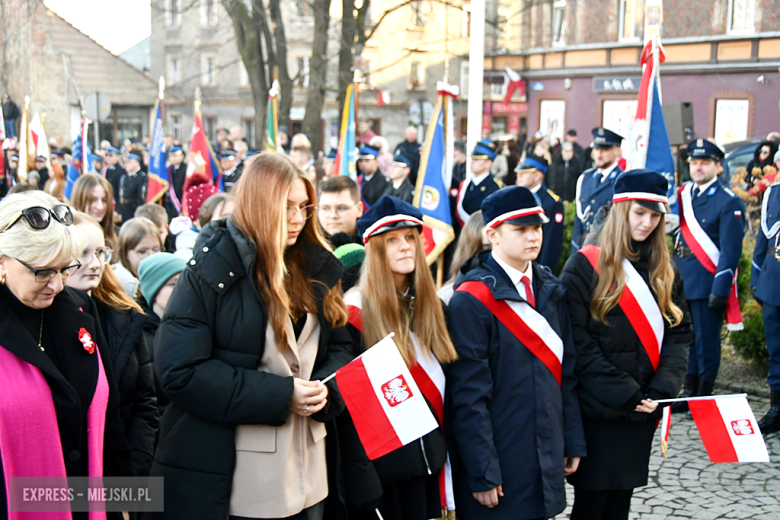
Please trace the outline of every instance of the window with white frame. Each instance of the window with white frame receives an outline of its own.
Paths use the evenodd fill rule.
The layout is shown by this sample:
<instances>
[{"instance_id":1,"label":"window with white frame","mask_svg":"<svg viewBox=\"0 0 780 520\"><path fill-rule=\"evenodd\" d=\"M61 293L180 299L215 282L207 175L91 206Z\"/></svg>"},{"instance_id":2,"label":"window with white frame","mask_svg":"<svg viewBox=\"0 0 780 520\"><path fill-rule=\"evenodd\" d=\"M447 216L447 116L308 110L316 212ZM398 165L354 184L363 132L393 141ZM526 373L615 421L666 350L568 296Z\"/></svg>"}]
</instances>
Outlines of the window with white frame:
<instances>
[{"instance_id":1,"label":"window with white frame","mask_svg":"<svg viewBox=\"0 0 780 520\"><path fill-rule=\"evenodd\" d=\"M203 54L201 57L201 86L208 87L216 86L217 82L217 58L216 54Z\"/></svg>"},{"instance_id":2,"label":"window with white frame","mask_svg":"<svg viewBox=\"0 0 780 520\"><path fill-rule=\"evenodd\" d=\"M218 19L217 15L218 1L216 0L200 0L200 20L201 26L207 27L210 26L216 26Z\"/></svg>"},{"instance_id":3,"label":"window with white frame","mask_svg":"<svg viewBox=\"0 0 780 520\"><path fill-rule=\"evenodd\" d=\"M295 86L299 88L307 88L309 85L309 57L297 57L296 60L297 70Z\"/></svg>"},{"instance_id":4,"label":"window with white frame","mask_svg":"<svg viewBox=\"0 0 780 520\"><path fill-rule=\"evenodd\" d=\"M644 14L644 0L620 0L619 21L619 40L635 40L641 37Z\"/></svg>"},{"instance_id":5,"label":"window with white frame","mask_svg":"<svg viewBox=\"0 0 780 520\"><path fill-rule=\"evenodd\" d=\"M466 59L460 62L460 98L464 99L468 99L469 87L469 63Z\"/></svg>"},{"instance_id":6,"label":"window with white frame","mask_svg":"<svg viewBox=\"0 0 780 520\"><path fill-rule=\"evenodd\" d=\"M412 60L410 63L410 69L408 83L409 90L423 90L425 87L425 72L426 72L424 63L420 60Z\"/></svg>"},{"instance_id":7,"label":"window with white frame","mask_svg":"<svg viewBox=\"0 0 780 520\"><path fill-rule=\"evenodd\" d=\"M182 0L166 0L165 6L166 24L167 27L177 27L181 25L182 5Z\"/></svg>"},{"instance_id":8,"label":"window with white frame","mask_svg":"<svg viewBox=\"0 0 780 520\"><path fill-rule=\"evenodd\" d=\"M728 34L742 34L755 32L755 0L728 0Z\"/></svg>"},{"instance_id":9,"label":"window with white frame","mask_svg":"<svg viewBox=\"0 0 780 520\"><path fill-rule=\"evenodd\" d=\"M243 61L239 61L238 65L239 67L239 86L242 88L249 88L251 85L249 79L247 70Z\"/></svg>"},{"instance_id":10,"label":"window with white frame","mask_svg":"<svg viewBox=\"0 0 780 520\"><path fill-rule=\"evenodd\" d=\"M213 143L216 138L216 132L217 118L213 116L203 116L203 123L204 131L208 140Z\"/></svg>"},{"instance_id":11,"label":"window with white frame","mask_svg":"<svg viewBox=\"0 0 780 520\"><path fill-rule=\"evenodd\" d=\"M552 32L552 43L555 45L565 45L566 15L566 0L554 0L553 5L553 15L552 19L553 23Z\"/></svg>"},{"instance_id":12,"label":"window with white frame","mask_svg":"<svg viewBox=\"0 0 780 520\"><path fill-rule=\"evenodd\" d=\"M175 141L182 141L182 119L180 115L176 114L171 114L170 119L171 133Z\"/></svg>"},{"instance_id":13,"label":"window with white frame","mask_svg":"<svg viewBox=\"0 0 780 520\"><path fill-rule=\"evenodd\" d=\"M470 37L471 11L471 4L465 4L462 6L461 25L461 37L466 38Z\"/></svg>"},{"instance_id":14,"label":"window with white frame","mask_svg":"<svg viewBox=\"0 0 780 520\"><path fill-rule=\"evenodd\" d=\"M182 80L181 75L181 60L180 56L176 55L169 55L167 58L167 74L166 81L169 86L175 86L180 85Z\"/></svg>"},{"instance_id":15,"label":"window with white frame","mask_svg":"<svg viewBox=\"0 0 780 520\"><path fill-rule=\"evenodd\" d=\"M255 127L253 118L244 118L242 121L244 139L248 142L251 147L254 147L255 139Z\"/></svg>"},{"instance_id":16,"label":"window with white frame","mask_svg":"<svg viewBox=\"0 0 780 520\"><path fill-rule=\"evenodd\" d=\"M423 12L423 0L412 0L411 6L412 6L413 19L412 20L412 25L416 27L424 27L426 22L424 13Z\"/></svg>"}]
</instances>

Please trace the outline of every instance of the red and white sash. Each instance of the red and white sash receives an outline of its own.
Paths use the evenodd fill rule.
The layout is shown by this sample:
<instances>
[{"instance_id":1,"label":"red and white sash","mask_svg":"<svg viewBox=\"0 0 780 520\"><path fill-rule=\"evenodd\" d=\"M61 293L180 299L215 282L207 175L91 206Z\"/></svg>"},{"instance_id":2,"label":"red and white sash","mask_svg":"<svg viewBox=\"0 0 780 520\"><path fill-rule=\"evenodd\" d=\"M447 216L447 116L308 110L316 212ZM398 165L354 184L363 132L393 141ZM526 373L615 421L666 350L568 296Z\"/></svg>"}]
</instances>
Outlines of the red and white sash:
<instances>
[{"instance_id":1,"label":"red and white sash","mask_svg":"<svg viewBox=\"0 0 780 520\"><path fill-rule=\"evenodd\" d=\"M411 332L411 337L415 348L416 364L409 369L419 389L434 409L439 425L443 430L444 420L444 409L445 375L439 363L432 354L422 351L419 340L415 334ZM442 510L455 511L452 473L449 454L438 476ZM362 314L361 295L359 291L354 290L347 293L344 298L349 314L348 322L362 333Z\"/></svg>"},{"instance_id":2,"label":"red and white sash","mask_svg":"<svg viewBox=\"0 0 780 520\"><path fill-rule=\"evenodd\" d=\"M618 303L636 333L648 356L654 369L658 368L664 335L664 319L659 307L648 285L628 260L624 259L622 265L625 275L625 287ZM579 250L588 260L598 274L598 260L600 252L600 248L594 245L587 245Z\"/></svg>"},{"instance_id":3,"label":"red and white sash","mask_svg":"<svg viewBox=\"0 0 780 520\"><path fill-rule=\"evenodd\" d=\"M487 285L479 281L468 281L463 283L457 288L455 292L465 292L475 297L536 357L549 369L560 387L561 383L563 354L564 349L562 340L552 328L545 318L526 302L502 300L496 300Z\"/></svg>"},{"instance_id":4,"label":"red and white sash","mask_svg":"<svg viewBox=\"0 0 780 520\"><path fill-rule=\"evenodd\" d=\"M465 195L466 189L471 181L467 179L467 180L462 181L459 187L458 192L456 208L456 215L461 226L464 226L466 221L470 215L467 213L463 207L463 199Z\"/></svg>"},{"instance_id":5,"label":"red and white sash","mask_svg":"<svg viewBox=\"0 0 780 520\"><path fill-rule=\"evenodd\" d=\"M720 251L701 226L695 216L692 204L692 191L693 183L688 183L678 188L678 198L680 206L680 229L686 243L696 258L709 273L716 274L720 255ZM727 300L726 311L727 329L732 330L742 330L743 326L741 313L737 296L737 270L735 269L730 292Z\"/></svg>"}]
</instances>

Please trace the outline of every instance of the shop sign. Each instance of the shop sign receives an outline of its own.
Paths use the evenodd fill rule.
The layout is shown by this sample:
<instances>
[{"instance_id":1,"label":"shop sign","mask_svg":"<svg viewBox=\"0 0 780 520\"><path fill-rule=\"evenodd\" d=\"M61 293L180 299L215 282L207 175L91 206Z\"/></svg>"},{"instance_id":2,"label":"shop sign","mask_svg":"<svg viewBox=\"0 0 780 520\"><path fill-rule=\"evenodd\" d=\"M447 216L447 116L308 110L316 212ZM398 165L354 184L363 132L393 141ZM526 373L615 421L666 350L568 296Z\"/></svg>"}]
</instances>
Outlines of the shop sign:
<instances>
[{"instance_id":1,"label":"shop sign","mask_svg":"<svg viewBox=\"0 0 780 520\"><path fill-rule=\"evenodd\" d=\"M621 92L634 93L639 91L641 76L620 76L616 77L593 77L593 90L600 93L609 92Z\"/></svg>"},{"instance_id":2,"label":"shop sign","mask_svg":"<svg viewBox=\"0 0 780 520\"><path fill-rule=\"evenodd\" d=\"M492 105L492 114L500 114L521 113L525 114L527 111L527 103L516 103L512 102L508 103L502 103L494 102Z\"/></svg>"}]
</instances>

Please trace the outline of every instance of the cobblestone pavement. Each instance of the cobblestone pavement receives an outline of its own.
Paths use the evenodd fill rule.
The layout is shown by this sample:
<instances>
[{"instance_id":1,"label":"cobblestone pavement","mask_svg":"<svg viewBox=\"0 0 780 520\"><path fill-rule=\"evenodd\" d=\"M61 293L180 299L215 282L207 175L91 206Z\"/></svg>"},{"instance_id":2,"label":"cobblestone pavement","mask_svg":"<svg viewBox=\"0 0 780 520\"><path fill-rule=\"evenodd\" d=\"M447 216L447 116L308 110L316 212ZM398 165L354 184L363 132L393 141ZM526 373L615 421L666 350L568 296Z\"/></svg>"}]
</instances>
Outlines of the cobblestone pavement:
<instances>
[{"instance_id":1,"label":"cobblestone pavement","mask_svg":"<svg viewBox=\"0 0 780 520\"><path fill-rule=\"evenodd\" d=\"M780 520L780 433L764 436L772 463L715 464L710 463L694 422L688 414L673 414L667 460L661 457L660 430L656 433L650 461L648 486L635 490L633 497L630 516L630 520L724 519ZM769 399L749 397L749 402L758 420L769 408ZM573 501L573 488L567 485L567 500L569 507L555 519L568 519Z\"/></svg>"}]
</instances>

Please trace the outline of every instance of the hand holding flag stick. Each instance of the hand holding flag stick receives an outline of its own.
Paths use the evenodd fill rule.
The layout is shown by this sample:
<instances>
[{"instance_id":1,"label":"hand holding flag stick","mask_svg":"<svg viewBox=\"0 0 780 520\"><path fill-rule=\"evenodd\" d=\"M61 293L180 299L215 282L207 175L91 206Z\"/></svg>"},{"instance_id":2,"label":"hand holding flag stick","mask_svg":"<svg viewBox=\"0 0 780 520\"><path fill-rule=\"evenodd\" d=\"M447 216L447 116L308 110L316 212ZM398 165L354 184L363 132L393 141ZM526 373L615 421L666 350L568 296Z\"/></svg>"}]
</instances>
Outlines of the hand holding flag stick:
<instances>
[{"instance_id":1,"label":"hand holding flag stick","mask_svg":"<svg viewBox=\"0 0 780 520\"><path fill-rule=\"evenodd\" d=\"M336 377L336 372L334 372L334 373L322 380L320 383L324 385L324 384L328 382L335 377ZM395 332L390 332L382 341L392 338L395 336ZM366 350L363 354L359 355L353 362L358 359L360 358L368 352L368 350Z\"/></svg>"}]
</instances>

